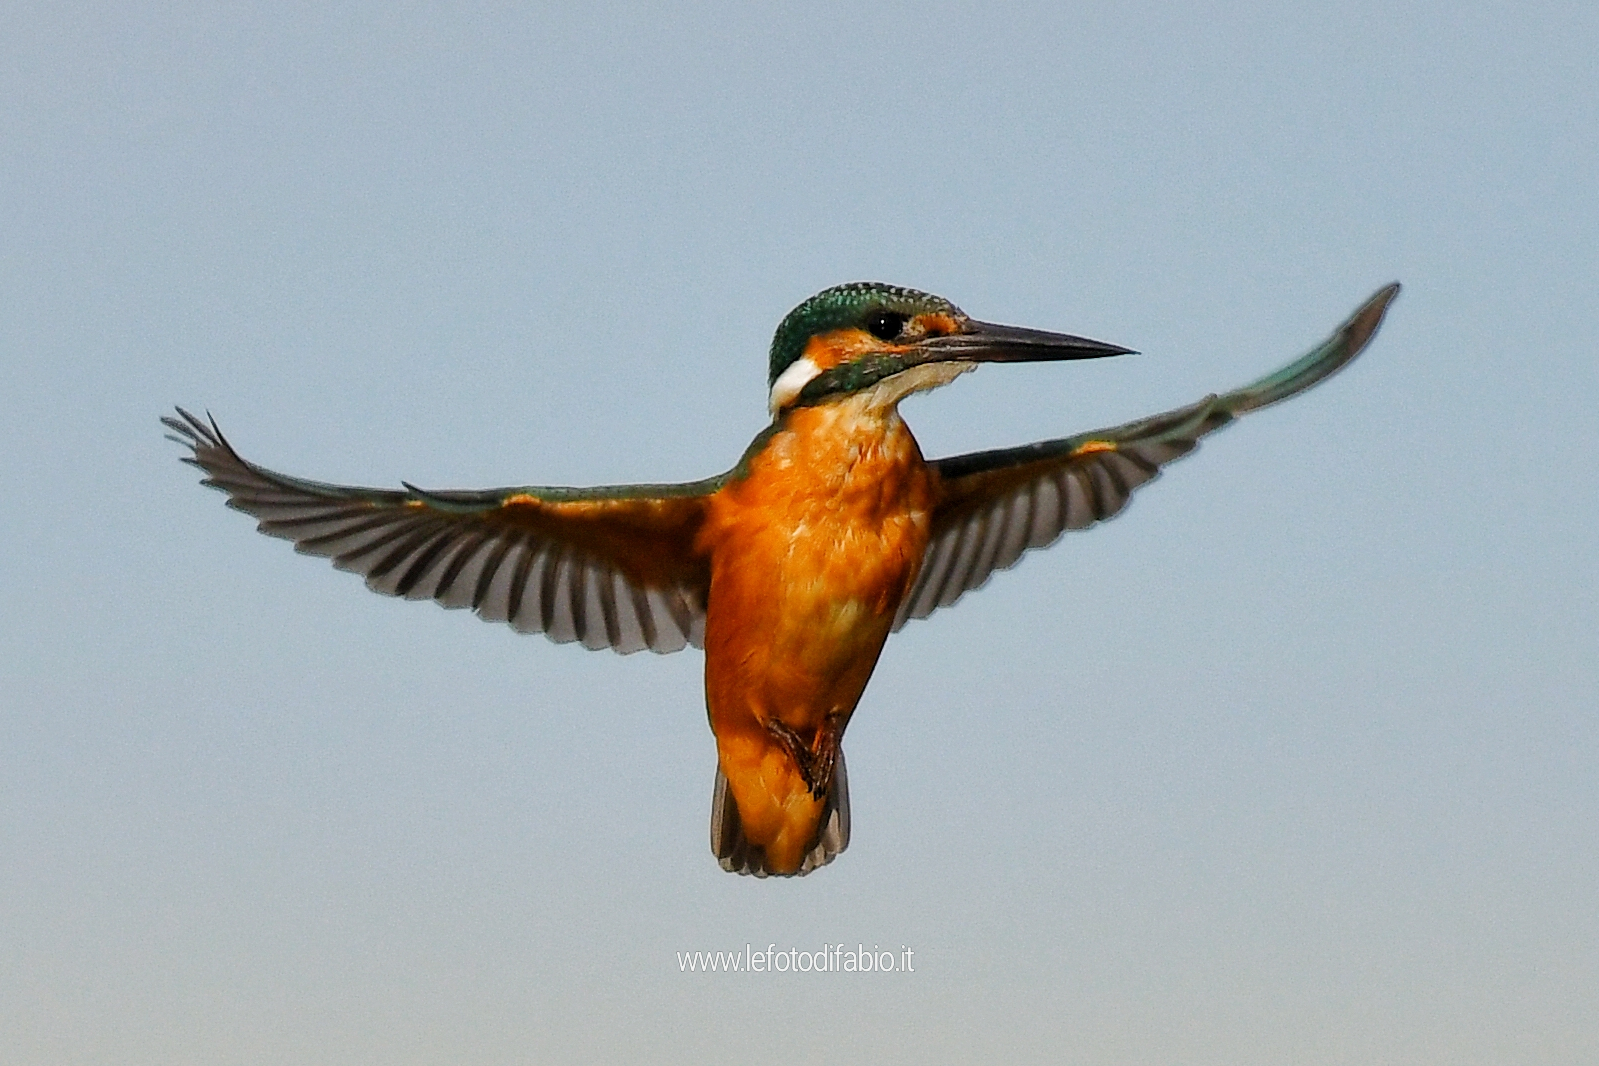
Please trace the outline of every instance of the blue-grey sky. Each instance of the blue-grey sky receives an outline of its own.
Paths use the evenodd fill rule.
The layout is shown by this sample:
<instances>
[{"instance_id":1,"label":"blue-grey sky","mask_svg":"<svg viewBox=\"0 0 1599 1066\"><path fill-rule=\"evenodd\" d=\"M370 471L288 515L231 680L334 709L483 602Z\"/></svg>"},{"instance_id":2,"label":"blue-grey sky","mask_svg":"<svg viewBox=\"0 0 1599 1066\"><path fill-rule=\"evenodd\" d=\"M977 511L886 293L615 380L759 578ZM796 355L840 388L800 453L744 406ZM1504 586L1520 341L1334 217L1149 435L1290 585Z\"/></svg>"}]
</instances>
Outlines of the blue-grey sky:
<instances>
[{"instance_id":1,"label":"blue-grey sky","mask_svg":"<svg viewBox=\"0 0 1599 1066\"><path fill-rule=\"evenodd\" d=\"M19 1064L607 1062L1541 1063L1599 1057L1599 475L1594 310L1599 293L1599 16L1586 4L819 5L193 4L8 4L0 37L0 547L0 1059ZM319 480L448 487L684 479L724 470L765 422L765 348L779 317L812 291L861 278L941 292L978 317L1098 336L1144 353L1094 364L988 368L904 409L930 455L1066 434L1184 403L1274 368L1315 342L1383 282L1407 286L1369 353L1333 381L1216 436L1104 527L1072 536L891 642L847 737L856 830L848 853L812 878L758 882L721 873L706 848L714 749L704 718L698 653L618 658L387 598L269 538L199 485L155 420L176 403L211 412L249 458ZM914 974L680 974L676 951L840 943L914 949Z\"/></svg>"}]
</instances>

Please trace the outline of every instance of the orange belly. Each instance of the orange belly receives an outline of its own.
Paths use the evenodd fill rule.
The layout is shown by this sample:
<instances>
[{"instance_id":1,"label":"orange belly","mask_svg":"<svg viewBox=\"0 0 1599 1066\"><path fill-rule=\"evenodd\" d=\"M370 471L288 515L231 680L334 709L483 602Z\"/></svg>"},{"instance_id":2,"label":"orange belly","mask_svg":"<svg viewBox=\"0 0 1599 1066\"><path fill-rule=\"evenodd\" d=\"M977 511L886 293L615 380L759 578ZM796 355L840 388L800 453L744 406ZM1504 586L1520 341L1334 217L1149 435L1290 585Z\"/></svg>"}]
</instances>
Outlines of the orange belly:
<instances>
[{"instance_id":1,"label":"orange belly","mask_svg":"<svg viewBox=\"0 0 1599 1066\"><path fill-rule=\"evenodd\" d=\"M707 705L721 760L747 839L765 849L768 866L776 873L796 870L815 837L824 802L813 794L789 753L765 726L776 718L815 750L818 732L831 717L841 732L872 673L900 602L914 580L930 535L931 478L913 437L892 409L872 410L846 403L793 411L765 449L751 459L747 476L730 483L714 496L699 545L712 561L705 636Z\"/></svg>"}]
</instances>

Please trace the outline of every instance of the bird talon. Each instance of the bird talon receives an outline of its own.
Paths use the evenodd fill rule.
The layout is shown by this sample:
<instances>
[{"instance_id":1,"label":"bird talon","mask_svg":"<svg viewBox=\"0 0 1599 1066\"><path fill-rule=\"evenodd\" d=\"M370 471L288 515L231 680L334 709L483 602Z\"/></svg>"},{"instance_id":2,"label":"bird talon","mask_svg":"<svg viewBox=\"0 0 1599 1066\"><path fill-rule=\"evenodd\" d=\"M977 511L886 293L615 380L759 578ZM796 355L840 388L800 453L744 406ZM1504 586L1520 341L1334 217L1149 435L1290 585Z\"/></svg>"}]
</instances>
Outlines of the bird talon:
<instances>
[{"instance_id":1,"label":"bird talon","mask_svg":"<svg viewBox=\"0 0 1599 1066\"><path fill-rule=\"evenodd\" d=\"M766 728L785 748L812 795L818 799L825 799L831 787L839 750L845 716L835 713L828 716L823 727L818 730L814 750L791 727L777 719L770 719L765 724Z\"/></svg>"}]
</instances>

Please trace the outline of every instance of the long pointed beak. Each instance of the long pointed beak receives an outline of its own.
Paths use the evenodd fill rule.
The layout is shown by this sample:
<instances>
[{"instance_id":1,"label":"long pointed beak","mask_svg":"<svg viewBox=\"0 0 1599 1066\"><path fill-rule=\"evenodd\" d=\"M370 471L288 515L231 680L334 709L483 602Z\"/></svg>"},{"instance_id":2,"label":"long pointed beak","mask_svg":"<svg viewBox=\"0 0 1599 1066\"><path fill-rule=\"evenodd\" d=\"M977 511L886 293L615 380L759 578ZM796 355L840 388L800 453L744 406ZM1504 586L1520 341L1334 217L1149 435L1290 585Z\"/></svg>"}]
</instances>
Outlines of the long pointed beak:
<instances>
[{"instance_id":1,"label":"long pointed beak","mask_svg":"<svg viewBox=\"0 0 1599 1066\"><path fill-rule=\"evenodd\" d=\"M1132 349L1076 336L971 320L966 320L964 332L928 338L914 346L913 362L959 361L982 362L1023 362L1091 359L1135 353Z\"/></svg>"}]
</instances>

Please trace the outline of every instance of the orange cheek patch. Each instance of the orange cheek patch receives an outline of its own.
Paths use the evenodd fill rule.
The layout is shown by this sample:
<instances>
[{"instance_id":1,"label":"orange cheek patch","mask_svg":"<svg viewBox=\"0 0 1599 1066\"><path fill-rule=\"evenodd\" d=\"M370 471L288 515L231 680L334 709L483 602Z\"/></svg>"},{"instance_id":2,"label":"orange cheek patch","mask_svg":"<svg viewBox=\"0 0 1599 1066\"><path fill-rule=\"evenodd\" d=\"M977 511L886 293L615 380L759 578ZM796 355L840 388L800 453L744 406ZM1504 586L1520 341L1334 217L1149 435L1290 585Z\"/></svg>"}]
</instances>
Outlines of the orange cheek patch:
<instances>
[{"instance_id":1,"label":"orange cheek patch","mask_svg":"<svg viewBox=\"0 0 1599 1066\"><path fill-rule=\"evenodd\" d=\"M886 346L880 341L863 330L856 328L846 328L813 336L808 340L803 356L824 371L854 360L869 351L884 350Z\"/></svg>"}]
</instances>

